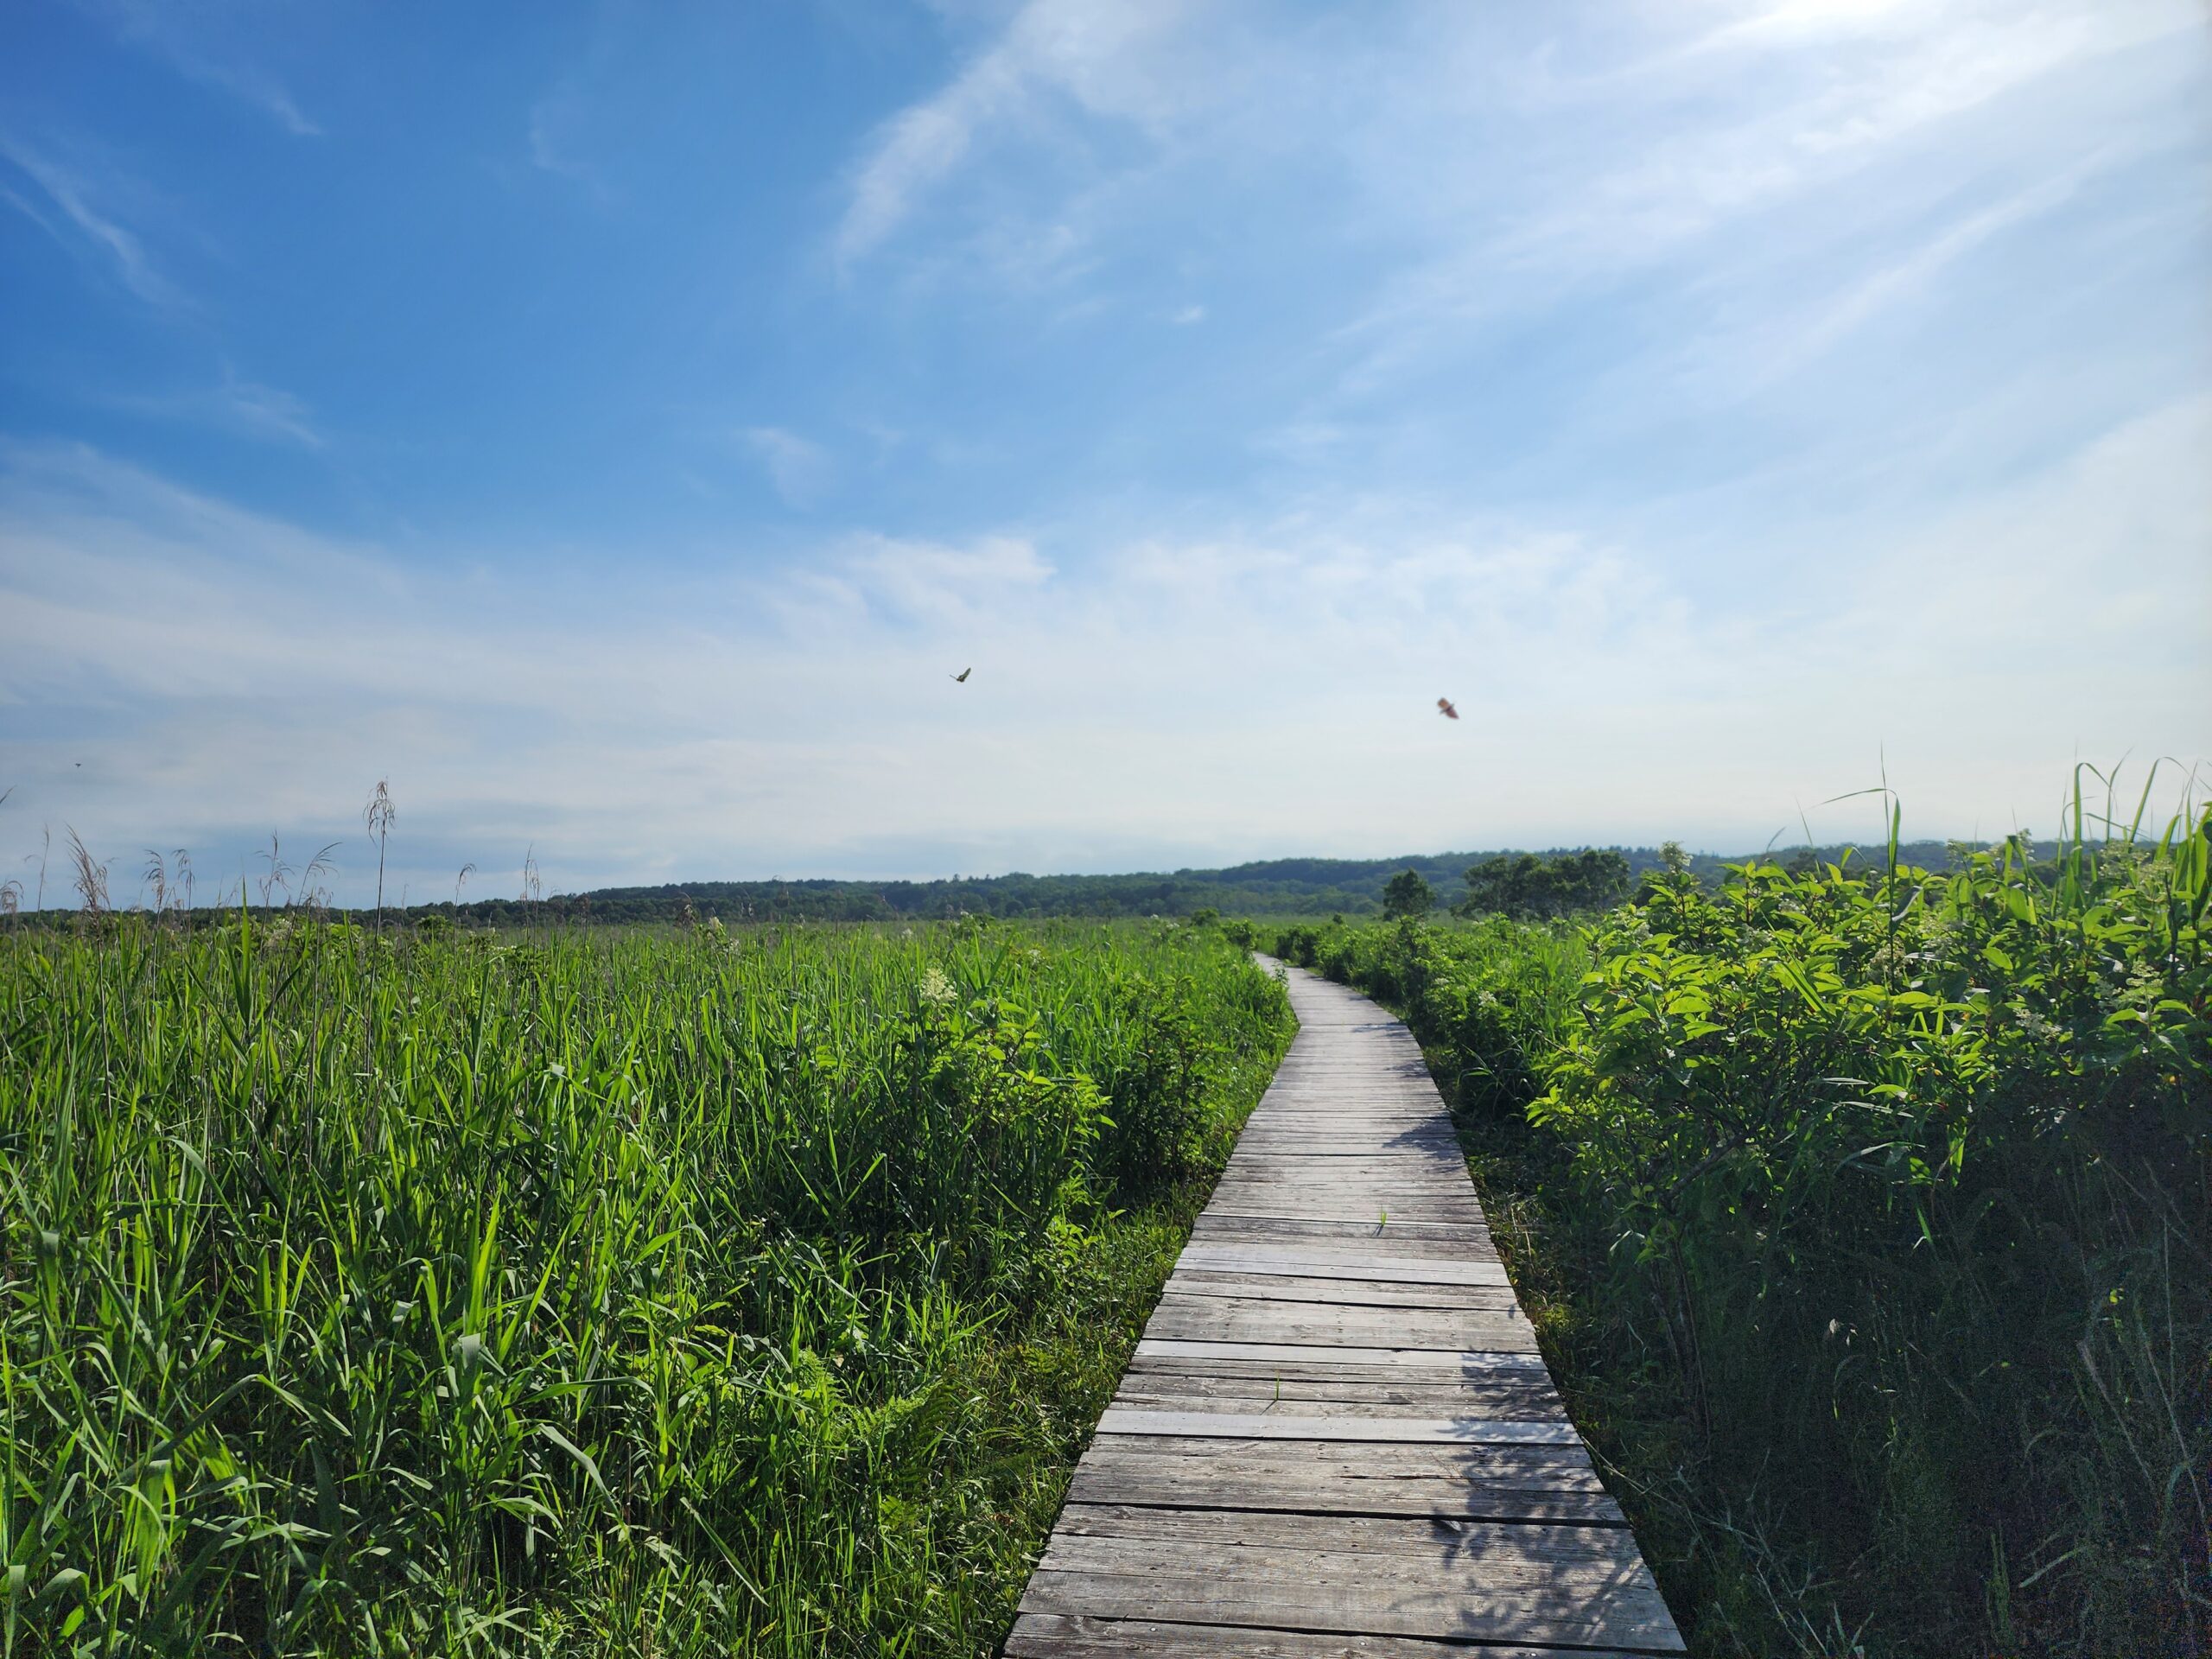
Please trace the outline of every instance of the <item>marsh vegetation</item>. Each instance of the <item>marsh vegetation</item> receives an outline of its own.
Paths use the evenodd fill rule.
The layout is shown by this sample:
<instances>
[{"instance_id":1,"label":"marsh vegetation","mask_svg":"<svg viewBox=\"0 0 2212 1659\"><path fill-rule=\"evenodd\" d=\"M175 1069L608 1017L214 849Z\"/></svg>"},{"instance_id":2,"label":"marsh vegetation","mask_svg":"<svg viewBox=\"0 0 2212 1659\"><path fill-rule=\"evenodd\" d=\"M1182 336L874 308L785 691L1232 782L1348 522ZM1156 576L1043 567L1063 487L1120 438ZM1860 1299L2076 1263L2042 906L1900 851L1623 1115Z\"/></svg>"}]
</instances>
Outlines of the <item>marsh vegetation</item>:
<instances>
[{"instance_id":1,"label":"marsh vegetation","mask_svg":"<svg viewBox=\"0 0 2212 1659\"><path fill-rule=\"evenodd\" d=\"M1600 1449L1693 1645L1710 1654L2196 1656L2212 1637L2206 1517L2212 1443L2212 964L2206 941L2212 815L2186 813L2157 835L2079 809L2070 836L2046 860L2023 837L1956 854L1940 872L1900 860L1894 842L1857 861L1745 861L1706 885L1681 861L1647 880L1636 902L1577 923L1301 925L1280 931L1278 951L1402 1008L1445 1084L1516 1281L1582 1427Z\"/></svg>"},{"instance_id":2,"label":"marsh vegetation","mask_svg":"<svg viewBox=\"0 0 2212 1659\"><path fill-rule=\"evenodd\" d=\"M0 1651L26 1654L977 1654L998 1639L1065 1482L1196 1207L1289 1033L1281 990L1215 931L1180 926L523 932L355 927L297 908L106 917L0 940L0 1545L9 1572Z\"/></svg>"}]
</instances>

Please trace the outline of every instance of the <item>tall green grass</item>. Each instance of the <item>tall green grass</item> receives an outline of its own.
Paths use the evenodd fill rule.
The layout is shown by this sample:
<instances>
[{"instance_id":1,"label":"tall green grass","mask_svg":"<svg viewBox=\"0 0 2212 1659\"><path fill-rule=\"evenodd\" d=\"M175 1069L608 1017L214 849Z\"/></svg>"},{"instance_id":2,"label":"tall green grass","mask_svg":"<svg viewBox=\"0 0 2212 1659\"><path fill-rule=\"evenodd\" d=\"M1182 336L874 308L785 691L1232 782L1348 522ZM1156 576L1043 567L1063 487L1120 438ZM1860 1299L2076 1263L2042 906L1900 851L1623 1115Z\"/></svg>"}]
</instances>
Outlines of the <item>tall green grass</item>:
<instances>
[{"instance_id":1,"label":"tall green grass","mask_svg":"<svg viewBox=\"0 0 2212 1659\"><path fill-rule=\"evenodd\" d=\"M1404 1007L1457 1100L1517 1275L1584 1423L1610 1457L1687 1630L1714 1654L2186 1656L2212 1645L2207 1523L2212 1460L2212 963L2206 950L2212 814L2180 819L2157 842L2073 836L2042 863L2017 838L1936 872L1874 860L1796 873L1754 861L1713 892L1679 874L1586 929L1371 927L1289 930L1280 948Z\"/></svg>"},{"instance_id":2,"label":"tall green grass","mask_svg":"<svg viewBox=\"0 0 2212 1659\"><path fill-rule=\"evenodd\" d=\"M1196 1201L1288 1036L1281 992L1213 930L963 925L893 933L384 935L298 915L242 914L189 933L133 918L0 942L0 1537L7 1573L0 1653L974 1654L990 1648Z\"/></svg>"}]
</instances>

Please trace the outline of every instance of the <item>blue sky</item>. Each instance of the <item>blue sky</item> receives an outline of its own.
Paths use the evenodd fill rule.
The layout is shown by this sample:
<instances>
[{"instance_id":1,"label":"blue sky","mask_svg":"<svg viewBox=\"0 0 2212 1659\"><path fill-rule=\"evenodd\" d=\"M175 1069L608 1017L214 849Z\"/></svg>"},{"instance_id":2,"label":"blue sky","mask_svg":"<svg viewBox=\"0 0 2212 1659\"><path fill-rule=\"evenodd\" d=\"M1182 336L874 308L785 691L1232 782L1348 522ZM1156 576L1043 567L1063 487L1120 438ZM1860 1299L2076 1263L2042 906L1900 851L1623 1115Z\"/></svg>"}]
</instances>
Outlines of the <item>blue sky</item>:
<instances>
[{"instance_id":1,"label":"blue sky","mask_svg":"<svg viewBox=\"0 0 2212 1659\"><path fill-rule=\"evenodd\" d=\"M276 831L292 850L340 838L340 892L363 891L359 802L385 777L400 807L395 882L438 894L464 861L499 892L532 846L551 886L746 875L1152 868L1264 856L1680 838L1724 849L1866 830L1866 804L1818 805L1887 776L1926 835L2049 827L2073 761L2212 751L2212 40L2196 0L1689 0L1307 7L1154 0L491 8L91 1L16 10L0 67L0 861L75 830L130 890L143 847L189 847L212 881Z\"/></svg>"}]
</instances>

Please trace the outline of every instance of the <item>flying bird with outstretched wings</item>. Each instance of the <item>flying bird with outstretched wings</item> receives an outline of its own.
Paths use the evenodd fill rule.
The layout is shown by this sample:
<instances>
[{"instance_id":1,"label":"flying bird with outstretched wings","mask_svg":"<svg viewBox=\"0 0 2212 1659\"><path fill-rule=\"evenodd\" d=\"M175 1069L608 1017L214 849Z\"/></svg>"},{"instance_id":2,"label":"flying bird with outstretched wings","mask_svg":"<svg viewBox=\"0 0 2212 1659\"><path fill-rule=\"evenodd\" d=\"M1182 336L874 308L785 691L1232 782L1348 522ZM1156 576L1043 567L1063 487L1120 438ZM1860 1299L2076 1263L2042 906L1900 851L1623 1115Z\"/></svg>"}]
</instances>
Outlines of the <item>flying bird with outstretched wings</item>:
<instances>
[{"instance_id":1,"label":"flying bird with outstretched wings","mask_svg":"<svg viewBox=\"0 0 2212 1659\"><path fill-rule=\"evenodd\" d=\"M1452 702L1446 697L1438 697L1436 705L1440 713L1447 718L1455 721L1460 718L1458 710Z\"/></svg>"},{"instance_id":2,"label":"flying bird with outstretched wings","mask_svg":"<svg viewBox=\"0 0 2212 1659\"><path fill-rule=\"evenodd\" d=\"M964 668L959 674L950 677L957 683L965 683L972 671L972 667Z\"/></svg>"}]
</instances>

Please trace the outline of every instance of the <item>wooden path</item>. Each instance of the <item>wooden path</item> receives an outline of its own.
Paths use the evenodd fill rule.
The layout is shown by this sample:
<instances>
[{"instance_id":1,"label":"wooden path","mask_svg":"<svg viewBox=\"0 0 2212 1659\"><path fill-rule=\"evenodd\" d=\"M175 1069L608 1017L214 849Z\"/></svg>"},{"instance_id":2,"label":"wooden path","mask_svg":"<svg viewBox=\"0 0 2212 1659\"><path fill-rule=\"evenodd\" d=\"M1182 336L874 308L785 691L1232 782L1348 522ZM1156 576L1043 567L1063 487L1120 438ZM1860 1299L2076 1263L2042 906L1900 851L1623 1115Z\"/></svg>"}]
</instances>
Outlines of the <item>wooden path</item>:
<instances>
[{"instance_id":1,"label":"wooden path","mask_svg":"<svg viewBox=\"0 0 2212 1659\"><path fill-rule=\"evenodd\" d=\"M1630 1531L1563 1409L1493 1247L1443 1103L1405 1027L1358 995L1294 969L1288 989L1302 1027L1200 1217L1071 1489L1003 1651L1011 1658L1332 1659L1528 1659L1679 1653L1684 1647Z\"/></svg>"}]
</instances>

